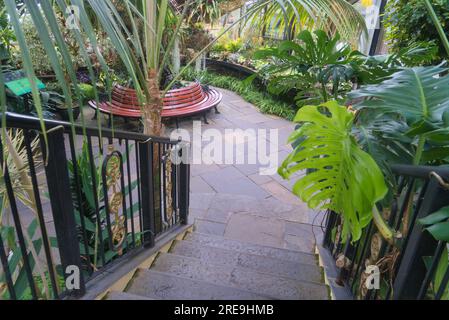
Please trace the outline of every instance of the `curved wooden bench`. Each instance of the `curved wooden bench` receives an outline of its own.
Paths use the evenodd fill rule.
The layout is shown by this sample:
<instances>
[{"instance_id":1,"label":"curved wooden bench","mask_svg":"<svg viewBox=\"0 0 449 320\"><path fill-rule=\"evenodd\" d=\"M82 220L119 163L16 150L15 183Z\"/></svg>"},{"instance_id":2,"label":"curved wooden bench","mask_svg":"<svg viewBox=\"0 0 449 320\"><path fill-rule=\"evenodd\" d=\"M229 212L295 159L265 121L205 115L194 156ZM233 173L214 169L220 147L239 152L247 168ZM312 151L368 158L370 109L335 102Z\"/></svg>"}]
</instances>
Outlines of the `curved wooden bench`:
<instances>
[{"instance_id":1,"label":"curved wooden bench","mask_svg":"<svg viewBox=\"0 0 449 320\"><path fill-rule=\"evenodd\" d=\"M219 113L217 108L222 99L222 94L216 90L204 88L197 81L184 88L169 90L163 99L164 106L162 112L162 118L174 118L178 127L179 127L178 119L180 118L202 113L204 118L205 124L207 122L206 112L213 108ZM141 118L141 107L135 90L118 85L115 85L112 92L111 101L102 102L97 105L95 101L89 101L89 106L103 113L110 115L110 126L113 117L111 115L125 118Z\"/></svg>"}]
</instances>

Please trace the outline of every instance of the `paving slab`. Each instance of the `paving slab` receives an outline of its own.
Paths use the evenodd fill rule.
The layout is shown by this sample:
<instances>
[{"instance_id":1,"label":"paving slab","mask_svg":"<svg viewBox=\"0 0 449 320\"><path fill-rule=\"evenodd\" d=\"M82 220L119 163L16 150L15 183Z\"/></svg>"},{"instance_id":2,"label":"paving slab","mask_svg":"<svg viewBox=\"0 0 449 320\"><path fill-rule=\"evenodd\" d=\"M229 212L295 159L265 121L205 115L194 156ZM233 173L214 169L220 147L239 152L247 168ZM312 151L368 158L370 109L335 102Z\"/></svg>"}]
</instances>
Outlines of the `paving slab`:
<instances>
[{"instance_id":1,"label":"paving slab","mask_svg":"<svg viewBox=\"0 0 449 320\"><path fill-rule=\"evenodd\" d=\"M196 176L191 178L190 183L191 192L198 193L215 193L215 190L208 184L199 176Z\"/></svg>"},{"instance_id":2,"label":"paving slab","mask_svg":"<svg viewBox=\"0 0 449 320\"><path fill-rule=\"evenodd\" d=\"M202 233L216 235L223 236L225 232L226 226L226 225L227 224L214 221L207 220L201 219L196 219L195 224L195 231L201 232Z\"/></svg>"},{"instance_id":3,"label":"paving slab","mask_svg":"<svg viewBox=\"0 0 449 320\"><path fill-rule=\"evenodd\" d=\"M307 264L301 264L289 261L281 261L278 259L257 255L247 254L225 249L210 247L187 241L177 241L170 252L177 255L195 258L204 261L212 261L218 264L251 269L264 273L268 273L274 275L279 275L297 280L302 280L320 283L322 280L322 272L318 266Z\"/></svg>"},{"instance_id":4,"label":"paving slab","mask_svg":"<svg viewBox=\"0 0 449 320\"><path fill-rule=\"evenodd\" d=\"M266 246L229 239L195 232L196 233L188 233L184 240L191 241L208 246L231 250L238 252L246 253L255 255L268 256L276 259L290 261L303 264L308 264L317 265L317 257L313 254L305 252L301 252Z\"/></svg>"},{"instance_id":5,"label":"paving slab","mask_svg":"<svg viewBox=\"0 0 449 320\"><path fill-rule=\"evenodd\" d=\"M328 288L324 285L311 282L293 280L293 279L259 272L249 269L236 267L230 269L228 265L216 264L209 261L206 262L198 259L170 254L160 254L152 268L153 270L187 278L194 280L199 280L223 286L227 286L264 295L274 299L303 300L307 299L324 300L328 298Z\"/></svg>"},{"instance_id":6,"label":"paving slab","mask_svg":"<svg viewBox=\"0 0 449 320\"><path fill-rule=\"evenodd\" d=\"M147 297L158 300L268 300L268 298L261 295L238 289L214 284L203 281L195 280L170 274L159 272L152 270L139 270L136 278L131 283L128 293Z\"/></svg>"},{"instance_id":7,"label":"paving slab","mask_svg":"<svg viewBox=\"0 0 449 320\"><path fill-rule=\"evenodd\" d=\"M277 247L283 247L284 224L280 220L261 217L243 213L239 213L237 214L233 214L230 218L224 234L226 238L262 245Z\"/></svg>"}]
</instances>

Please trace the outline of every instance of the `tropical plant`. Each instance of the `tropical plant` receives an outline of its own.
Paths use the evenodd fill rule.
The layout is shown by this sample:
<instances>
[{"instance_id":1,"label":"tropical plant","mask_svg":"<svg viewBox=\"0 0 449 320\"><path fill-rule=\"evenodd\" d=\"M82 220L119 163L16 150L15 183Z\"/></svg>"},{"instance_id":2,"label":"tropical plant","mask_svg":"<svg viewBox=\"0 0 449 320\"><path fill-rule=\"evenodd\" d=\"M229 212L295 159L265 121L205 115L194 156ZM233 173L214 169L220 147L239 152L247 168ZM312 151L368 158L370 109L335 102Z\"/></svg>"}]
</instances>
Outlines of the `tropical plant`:
<instances>
[{"instance_id":1,"label":"tropical plant","mask_svg":"<svg viewBox=\"0 0 449 320\"><path fill-rule=\"evenodd\" d=\"M72 196L75 212L81 256L85 271L95 270L117 257L118 252L109 247L109 231L103 226L106 226L106 212L105 207L100 204L104 203L104 191L101 171L103 167L96 165L92 176L91 162L96 162L96 159L91 159L89 154L88 145L84 141L81 153L77 156L76 161L77 171L75 170L73 161L68 161L68 165L70 177ZM128 209L126 213L128 219L133 219L138 208L138 204L134 204ZM122 191L125 197L131 192L137 188L137 181L134 181ZM105 257L104 262L99 254L103 252ZM104 244L100 244L100 231ZM96 200L100 207L97 215L97 209ZM125 242L123 249L126 249L127 242ZM92 265L86 265L89 260ZM74 173L78 171L78 178ZM97 194L97 199L94 198L94 194ZM129 161L125 157L124 162ZM137 238L141 235L136 233Z\"/></svg>"},{"instance_id":2,"label":"tropical plant","mask_svg":"<svg viewBox=\"0 0 449 320\"><path fill-rule=\"evenodd\" d=\"M426 231L430 233L437 241L449 242L449 207L443 207L436 212L424 218L419 220L419 223L424 226ZM447 248L445 248L442 254L436 270L432 285L432 295L436 296L441 289L443 293L441 300L449 300L449 285L445 288L441 288L444 277L449 267L449 256ZM424 262L429 270L430 268L433 257L425 257Z\"/></svg>"},{"instance_id":3,"label":"tropical plant","mask_svg":"<svg viewBox=\"0 0 449 320\"><path fill-rule=\"evenodd\" d=\"M387 5L384 20L387 33L387 39L390 43L392 52L397 52L412 45L419 44L422 46L432 45L433 44L437 46L439 52L431 59L435 62L439 62L447 57L446 46L440 39L438 30L435 26L433 17L429 14L426 1L418 0L398 0L394 1L389 1ZM436 16L441 23L444 33L449 33L449 0L433 0L428 3L433 6Z\"/></svg>"},{"instance_id":4,"label":"tropical plant","mask_svg":"<svg viewBox=\"0 0 449 320\"><path fill-rule=\"evenodd\" d=\"M351 55L349 62L354 72L355 81L360 85L375 84L383 81L393 74L399 71L404 67L411 67L425 65L432 61L437 51L437 46L425 46L411 45L413 46L401 49L397 52L383 55L367 56L355 50Z\"/></svg>"},{"instance_id":5,"label":"tropical plant","mask_svg":"<svg viewBox=\"0 0 449 320\"><path fill-rule=\"evenodd\" d=\"M5 60L9 59L9 51L11 48L15 39L15 36L13 31L10 27L8 23L8 20L4 6L3 1L0 1L0 60Z\"/></svg>"},{"instance_id":6,"label":"tropical plant","mask_svg":"<svg viewBox=\"0 0 449 320\"><path fill-rule=\"evenodd\" d=\"M23 257L21 250L17 244L15 233L15 228L11 226L10 219L7 209L9 208L10 204L4 179L4 168L7 166L16 197L16 201L20 201L23 205L30 209L34 216L31 223L23 233L27 252L32 270L36 272L38 276L33 278L41 284L35 287L39 289L38 295L48 299L52 296L50 283L47 277L48 272L39 258L40 251L42 247L43 241L42 237L36 238L36 229L46 227L39 225L38 212L38 208L30 176L30 169L28 153L24 143L25 136L23 130L6 130L4 126L2 130L3 160L0 175L0 197L1 201L0 212L0 230L2 238L7 239L7 244L9 256L13 258L8 263L12 274L15 276L15 285L18 289L17 294L19 297L27 295L27 271L23 264ZM38 166L42 163L39 150L39 140L36 138L30 142L30 146L33 157L34 166ZM0 294L2 285L4 275L0 275ZM46 239L51 243L57 243L55 239ZM22 219L19 214L18 219ZM24 226L22 221L19 223Z\"/></svg>"},{"instance_id":7,"label":"tropical plant","mask_svg":"<svg viewBox=\"0 0 449 320\"><path fill-rule=\"evenodd\" d=\"M268 88L272 93L279 94L295 89L298 93L296 99L299 106L311 103L320 103L328 101L330 97L338 99L345 84L353 78L353 68L348 64L352 51L348 45L339 45L340 38L338 34L331 38L324 31L318 30L312 33L306 30L301 32L295 41L282 41L278 47L263 49L255 53L254 58L268 62L259 72L263 77L268 78Z\"/></svg>"},{"instance_id":8,"label":"tropical plant","mask_svg":"<svg viewBox=\"0 0 449 320\"><path fill-rule=\"evenodd\" d=\"M443 65L438 66L406 68L396 73L380 84L365 86L347 95L351 99L365 98L362 102L353 107L359 110L371 110L387 115L394 115L393 119L402 119L408 127L405 134L413 140L413 165L423 164L423 159L433 159L433 161L447 157L449 153L443 152L441 143L436 140L446 129L447 125L445 120L449 109L449 97L445 89L449 84L449 76L444 75L449 69Z\"/></svg>"},{"instance_id":9,"label":"tropical plant","mask_svg":"<svg viewBox=\"0 0 449 320\"><path fill-rule=\"evenodd\" d=\"M254 4L266 3L262 7L254 12L247 21L250 27L262 34L271 28L277 31L282 35L286 35L288 39L292 39L301 32L306 29L310 30L315 29L322 29L330 33L339 33L345 41L352 43L355 48L362 34L367 31L365 21L361 14L346 0L323 1L319 0L293 0L289 1L277 0L267 2L260 0Z\"/></svg>"},{"instance_id":10,"label":"tropical plant","mask_svg":"<svg viewBox=\"0 0 449 320\"><path fill-rule=\"evenodd\" d=\"M187 18L188 23L204 22L208 23L212 23L221 17L222 13L221 7L221 3L226 2L225 0L193 0L190 6L188 14L188 20Z\"/></svg>"},{"instance_id":11,"label":"tropical plant","mask_svg":"<svg viewBox=\"0 0 449 320\"><path fill-rule=\"evenodd\" d=\"M232 76L221 75L210 71L204 72L196 72L192 69L190 69L184 73L183 78L187 81L193 81L197 80L204 84L230 90L240 95L244 99L259 108L261 112L278 116L289 120L293 120L295 113L295 106L281 101L275 97L266 92L264 92L258 88L253 84L249 84L245 81Z\"/></svg>"},{"instance_id":12,"label":"tropical plant","mask_svg":"<svg viewBox=\"0 0 449 320\"><path fill-rule=\"evenodd\" d=\"M395 163L418 165L438 165L447 163L449 155L448 132L449 96L445 93L445 89L449 84L448 67L441 66L406 68L396 73L380 84L365 86L349 94L348 97L352 99L365 99L353 108L360 110L361 115L358 124L359 137L362 137L364 145L372 154L388 173L388 168ZM405 212L402 227L402 234L408 234L412 201L411 196L408 200L408 206ZM378 120L382 120L385 125L379 124ZM377 121L378 125L373 125L373 121Z\"/></svg>"},{"instance_id":13,"label":"tropical plant","mask_svg":"<svg viewBox=\"0 0 449 320\"><path fill-rule=\"evenodd\" d=\"M388 190L386 186L382 172L372 157L360 148L351 133L355 115L344 107L333 101L317 106L305 106L298 111L294 121L301 124L288 140L296 146L294 150L284 162L279 170L279 174L287 179L297 172L307 170L307 174L296 182L292 191L297 195L313 209L330 209L342 215L343 225L342 235L347 241L350 235L353 241L357 241L362 235L362 231L374 218L376 223L382 228L388 228L382 220L376 206L377 202L383 199Z\"/></svg>"}]
</instances>

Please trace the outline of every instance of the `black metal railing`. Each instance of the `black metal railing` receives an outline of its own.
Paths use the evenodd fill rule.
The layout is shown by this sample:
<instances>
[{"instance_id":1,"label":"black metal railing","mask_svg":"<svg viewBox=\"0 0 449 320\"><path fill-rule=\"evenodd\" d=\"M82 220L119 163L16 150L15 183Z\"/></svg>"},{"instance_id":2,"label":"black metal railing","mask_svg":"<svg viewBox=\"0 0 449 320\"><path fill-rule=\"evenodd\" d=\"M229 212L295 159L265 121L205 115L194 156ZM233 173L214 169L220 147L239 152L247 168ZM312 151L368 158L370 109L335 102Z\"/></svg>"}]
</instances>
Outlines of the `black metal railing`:
<instances>
[{"instance_id":1,"label":"black metal railing","mask_svg":"<svg viewBox=\"0 0 449 320\"><path fill-rule=\"evenodd\" d=\"M328 213L324 238L324 247L328 248L335 259L340 270L340 274L337 280L338 284L349 288L355 299L440 299L448 295L449 270L447 266L448 257L447 250L447 242L442 241L438 242L432 236L418 220L428 216L449 205L449 190L444 181L449 181L449 167L435 167L398 165L393 167L393 173L397 176L395 192L389 207L382 210L384 217L392 228L401 233L399 239L394 246L384 241L373 222L365 229L360 240L354 243L350 241L343 241L341 234L341 221L340 216L333 212ZM376 288L375 277L380 279L380 287Z\"/></svg>"},{"instance_id":2,"label":"black metal railing","mask_svg":"<svg viewBox=\"0 0 449 320\"><path fill-rule=\"evenodd\" d=\"M161 236L187 223L189 203L189 164L180 160L185 157L189 147L180 142L135 133L88 128L57 121L45 121L46 137L41 132L41 123L35 118L7 113L7 129L0 142L1 179L0 184L0 299L56 299L68 296L82 296L85 292L86 284L109 267L127 259L137 249L153 247Z\"/></svg>"}]
</instances>

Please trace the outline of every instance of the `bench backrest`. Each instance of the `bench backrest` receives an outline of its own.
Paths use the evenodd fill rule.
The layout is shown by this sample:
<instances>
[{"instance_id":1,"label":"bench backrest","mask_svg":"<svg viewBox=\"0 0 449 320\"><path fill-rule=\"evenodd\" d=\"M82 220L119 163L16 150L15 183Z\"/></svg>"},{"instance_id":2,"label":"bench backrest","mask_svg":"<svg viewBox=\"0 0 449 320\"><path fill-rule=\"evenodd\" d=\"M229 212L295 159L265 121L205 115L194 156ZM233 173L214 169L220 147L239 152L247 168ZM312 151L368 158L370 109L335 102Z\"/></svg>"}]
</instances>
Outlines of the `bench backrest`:
<instances>
[{"instance_id":1,"label":"bench backrest","mask_svg":"<svg viewBox=\"0 0 449 320\"><path fill-rule=\"evenodd\" d=\"M206 96L200 84L198 83L194 83L184 88L169 90L163 99L164 107L172 108L189 106L200 102L204 100ZM141 108L136 91L133 89L124 87L119 85L115 85L112 92L112 104L123 109L127 109L140 110Z\"/></svg>"}]
</instances>

